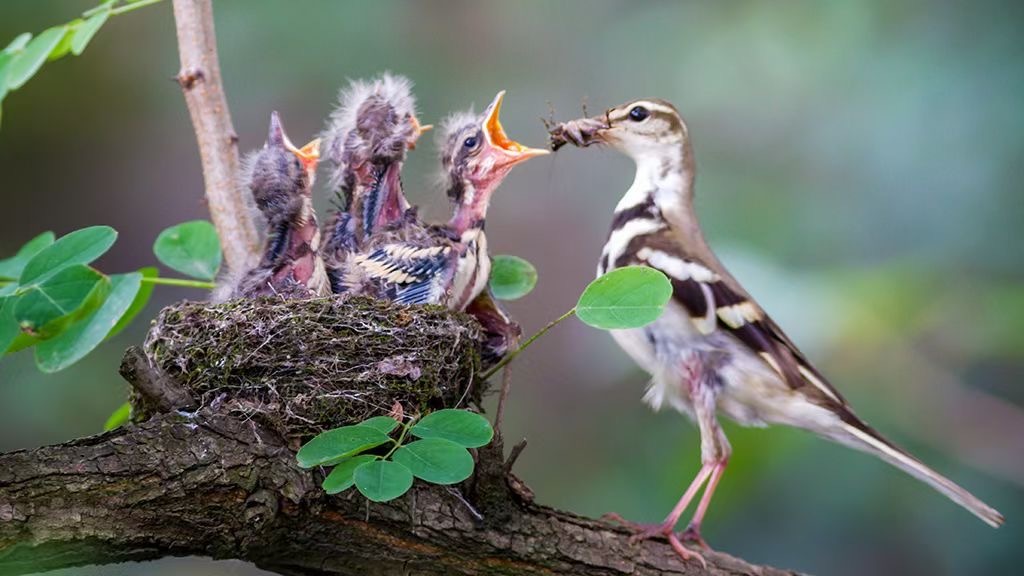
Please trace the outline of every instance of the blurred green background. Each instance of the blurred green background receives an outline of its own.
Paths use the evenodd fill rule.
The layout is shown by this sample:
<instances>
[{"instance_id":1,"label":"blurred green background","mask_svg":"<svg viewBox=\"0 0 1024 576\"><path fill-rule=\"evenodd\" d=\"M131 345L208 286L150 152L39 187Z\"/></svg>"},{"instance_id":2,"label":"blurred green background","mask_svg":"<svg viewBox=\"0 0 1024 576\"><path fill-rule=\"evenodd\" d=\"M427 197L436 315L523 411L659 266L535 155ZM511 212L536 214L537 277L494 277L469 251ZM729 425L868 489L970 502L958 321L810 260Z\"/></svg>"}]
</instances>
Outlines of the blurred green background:
<instances>
[{"instance_id":1,"label":"blurred green background","mask_svg":"<svg viewBox=\"0 0 1024 576\"><path fill-rule=\"evenodd\" d=\"M474 103L480 110L500 88L509 90L502 119L511 136L531 146L544 142L542 116L577 117L584 100L592 113L638 96L659 96L675 102L689 123L698 162L698 207L710 239L728 265L871 423L1002 511L1009 523L994 531L928 488L876 460L794 430L727 428L735 452L704 528L712 546L747 559L820 574L1004 574L1018 571L1024 555L1024 394L1018 384L1024 374L1024 199L1021 188L1024 162L1024 5L1014 2L735 2L489 1L263 2L215 1L223 76L243 150L261 145L269 112L278 109L296 142L319 131L343 81L389 69L414 79L424 122ZM112 224L122 235L99 267L114 273L154 263L150 247L159 229L205 215L199 161L186 109L173 77L178 68L170 4L165 3L108 21L83 56L56 61L4 102L0 149L0 255L46 229L65 232L91 224ZM613 510L635 520L660 521L700 466L697 430L677 413L652 414L640 402L646 378L606 335L572 320L518 360L505 435L530 441L516 469L544 503L595 516ZM496 195L488 225L493 252L518 254L534 262L541 273L537 291L509 307L529 334L570 307L593 274L613 206L633 178L631 163L610 151L567 149L516 170ZM27 352L0 361L0 450L27 448L95 433L127 393L115 370L124 347L142 340L147 322L142 321L65 373L40 375ZM0 42L70 20L93 3L80 1L4 0L0 13ZM68 570L64 574L261 574L245 564L179 559L147 564ZM444 196L430 185L437 162L428 146L412 153L404 180L412 198L434 219L446 216ZM160 288L144 317L176 299L203 297L199 292Z\"/></svg>"}]
</instances>

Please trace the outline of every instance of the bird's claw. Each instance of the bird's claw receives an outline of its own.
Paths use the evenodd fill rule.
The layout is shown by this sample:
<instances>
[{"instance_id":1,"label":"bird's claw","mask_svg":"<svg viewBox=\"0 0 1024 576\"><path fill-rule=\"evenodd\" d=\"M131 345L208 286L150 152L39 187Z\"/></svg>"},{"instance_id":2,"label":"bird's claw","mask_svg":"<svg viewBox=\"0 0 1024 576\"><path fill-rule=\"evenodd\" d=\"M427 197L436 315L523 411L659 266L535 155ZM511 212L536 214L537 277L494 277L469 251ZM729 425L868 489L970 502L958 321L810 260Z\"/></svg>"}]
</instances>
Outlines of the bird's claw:
<instances>
[{"instance_id":1,"label":"bird's claw","mask_svg":"<svg viewBox=\"0 0 1024 576\"><path fill-rule=\"evenodd\" d=\"M689 550L685 548L677 536L673 532L669 532L668 539L670 544L675 552L685 561L693 559L700 562L705 571L707 568L707 564L705 559L700 553Z\"/></svg>"},{"instance_id":2,"label":"bird's claw","mask_svg":"<svg viewBox=\"0 0 1024 576\"><path fill-rule=\"evenodd\" d=\"M674 524L664 523L652 525L633 522L625 519L617 513L606 513L601 518L625 527L636 532L629 539L630 545L635 545L645 540L658 537L666 537L673 549L684 561L693 560L699 561L704 569L708 568L706 562L700 553L689 550L681 543L685 541L692 541L706 549L710 549L700 536L698 528L691 526L677 536L674 530ZM698 540L691 540L694 536Z\"/></svg>"},{"instance_id":3,"label":"bird's claw","mask_svg":"<svg viewBox=\"0 0 1024 576\"><path fill-rule=\"evenodd\" d=\"M679 536L681 541L695 544L705 550L710 551L711 549L700 533L700 526L692 523L687 526L687 527Z\"/></svg>"}]
</instances>

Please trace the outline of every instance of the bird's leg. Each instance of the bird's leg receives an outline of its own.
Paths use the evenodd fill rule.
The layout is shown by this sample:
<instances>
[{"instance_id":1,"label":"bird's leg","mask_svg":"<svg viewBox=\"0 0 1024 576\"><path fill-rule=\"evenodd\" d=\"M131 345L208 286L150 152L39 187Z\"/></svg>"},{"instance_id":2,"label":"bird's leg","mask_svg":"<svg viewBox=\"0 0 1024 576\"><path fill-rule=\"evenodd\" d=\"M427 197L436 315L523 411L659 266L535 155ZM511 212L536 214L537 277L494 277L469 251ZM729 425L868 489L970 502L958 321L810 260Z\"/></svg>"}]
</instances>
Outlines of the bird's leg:
<instances>
[{"instance_id":1,"label":"bird's leg","mask_svg":"<svg viewBox=\"0 0 1024 576\"><path fill-rule=\"evenodd\" d=\"M680 539L685 542L691 542L696 544L706 550L710 550L710 548L700 533L700 527L718 483L727 465L727 459L715 464L711 474L710 478L694 515L687 527L680 535Z\"/></svg>"},{"instance_id":2,"label":"bird's leg","mask_svg":"<svg viewBox=\"0 0 1024 576\"><path fill-rule=\"evenodd\" d=\"M708 483L691 525L695 527L693 533L703 547L708 547L699 536L699 525L710 503L711 497L725 467L731 448L717 421L715 414L716 406L716 395L719 384L711 363L700 355L693 355L682 364L683 378L688 388L701 434L702 466L694 479L670 513L662 523L654 526L643 526L624 521L620 516L613 514L605 515L606 519L613 520L638 530L630 541L636 542L658 536L665 536L678 555L685 560L693 558L706 565L702 555L686 549L674 531L679 519L701 488ZM685 540L690 533L689 529L681 534Z\"/></svg>"},{"instance_id":3,"label":"bird's leg","mask_svg":"<svg viewBox=\"0 0 1024 576\"><path fill-rule=\"evenodd\" d=\"M705 464L701 468L696 476L671 512L662 523L654 525L647 525L630 522L615 513L605 514L603 518L616 522L636 531L629 541L634 544L644 540L660 536L665 536L677 554L685 560L696 559L706 565L704 560L700 554L687 550L675 534L675 527L681 515L713 472L713 465Z\"/></svg>"},{"instance_id":4,"label":"bird's leg","mask_svg":"<svg viewBox=\"0 0 1024 576\"><path fill-rule=\"evenodd\" d=\"M681 535L683 541L693 542L705 549L710 549L700 534L700 527L716 488L726 467L731 450L730 445L716 418L716 391L721 385L714 370L715 360L706 358L703 363L704 371L703 377L696 378L697 384L690 391L696 418L701 434L702 459L706 468L710 468L711 472L707 485L693 517L686 529Z\"/></svg>"}]
</instances>

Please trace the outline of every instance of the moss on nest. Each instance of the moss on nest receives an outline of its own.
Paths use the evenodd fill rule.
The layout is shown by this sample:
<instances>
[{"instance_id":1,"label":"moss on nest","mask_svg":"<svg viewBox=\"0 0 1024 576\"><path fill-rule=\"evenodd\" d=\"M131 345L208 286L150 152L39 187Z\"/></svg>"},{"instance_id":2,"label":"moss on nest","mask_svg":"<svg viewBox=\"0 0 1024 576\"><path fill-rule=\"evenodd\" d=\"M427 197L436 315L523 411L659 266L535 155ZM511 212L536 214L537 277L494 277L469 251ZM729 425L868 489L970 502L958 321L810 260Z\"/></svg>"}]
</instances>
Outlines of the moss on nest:
<instances>
[{"instance_id":1,"label":"moss on nest","mask_svg":"<svg viewBox=\"0 0 1024 576\"><path fill-rule=\"evenodd\" d=\"M264 298L236 300L221 304L187 302L163 309L146 339L145 352L153 366L188 389L204 406L221 401L226 408L270 425L289 438L305 438L326 429L357 422L371 416L387 413L396 401L410 412L479 400L481 389L466 391L480 369L480 326L470 317L435 306L405 307L367 298L290 300Z\"/></svg>"}]
</instances>

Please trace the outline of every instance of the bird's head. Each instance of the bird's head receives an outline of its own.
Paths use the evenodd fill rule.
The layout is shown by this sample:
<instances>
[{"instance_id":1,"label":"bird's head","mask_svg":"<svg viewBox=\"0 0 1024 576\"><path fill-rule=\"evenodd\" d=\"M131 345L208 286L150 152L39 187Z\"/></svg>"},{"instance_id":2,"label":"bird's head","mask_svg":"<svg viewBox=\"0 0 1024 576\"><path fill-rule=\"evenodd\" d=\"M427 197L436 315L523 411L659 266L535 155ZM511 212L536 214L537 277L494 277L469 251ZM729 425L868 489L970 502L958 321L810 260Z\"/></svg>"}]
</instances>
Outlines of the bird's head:
<instances>
[{"instance_id":1,"label":"bird's head","mask_svg":"<svg viewBox=\"0 0 1024 576\"><path fill-rule=\"evenodd\" d=\"M438 136L438 146L440 150L443 176L448 188L450 198L455 202L461 202L467 186L478 192L489 192L498 186L514 166L532 158L547 154L548 150L526 147L509 138L502 127L499 116L505 92L500 91L482 115L475 115L471 112L457 113L448 118Z\"/></svg>"},{"instance_id":2,"label":"bird's head","mask_svg":"<svg viewBox=\"0 0 1024 576\"><path fill-rule=\"evenodd\" d=\"M336 166L332 184L344 184L347 176L371 165L384 165L404 161L407 150L412 149L422 133L428 130L433 126L421 124L416 114L414 98L411 91L412 83L407 78L386 73L370 81L354 81L341 93L339 106L332 115L324 135L327 156Z\"/></svg>"},{"instance_id":3,"label":"bird's head","mask_svg":"<svg viewBox=\"0 0 1024 576\"><path fill-rule=\"evenodd\" d=\"M661 156L667 151L674 151L687 142L688 136L686 124L674 106L666 100L647 98L629 102L609 109L602 115L574 120L556 125L550 131L552 149L556 150L567 143L582 147L598 144L606 144L637 160Z\"/></svg>"},{"instance_id":4,"label":"bird's head","mask_svg":"<svg viewBox=\"0 0 1024 576\"><path fill-rule=\"evenodd\" d=\"M267 142L248 162L248 183L259 208L264 211L273 211L274 207L287 205L295 195L310 195L317 164L319 160L320 139L316 139L300 148L293 145L285 133L278 114L275 110L271 116Z\"/></svg>"}]
</instances>

